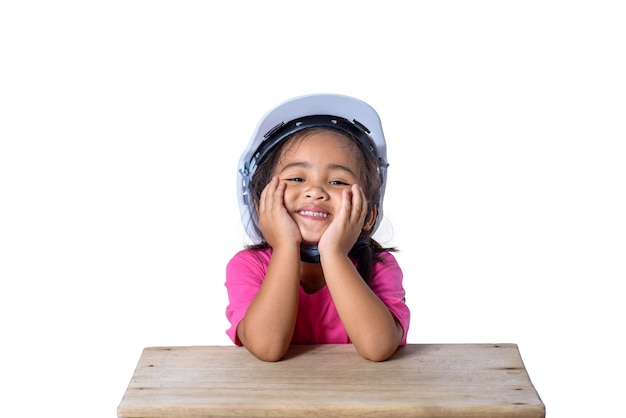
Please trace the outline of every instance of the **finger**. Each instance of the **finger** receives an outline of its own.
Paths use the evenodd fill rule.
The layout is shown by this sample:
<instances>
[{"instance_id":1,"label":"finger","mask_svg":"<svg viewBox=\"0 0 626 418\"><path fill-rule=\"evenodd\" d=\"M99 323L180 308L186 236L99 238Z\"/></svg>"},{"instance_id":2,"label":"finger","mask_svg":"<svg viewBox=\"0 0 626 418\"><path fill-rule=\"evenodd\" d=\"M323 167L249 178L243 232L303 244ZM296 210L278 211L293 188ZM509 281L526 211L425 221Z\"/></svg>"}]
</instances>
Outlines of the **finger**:
<instances>
[{"instance_id":1,"label":"finger","mask_svg":"<svg viewBox=\"0 0 626 418\"><path fill-rule=\"evenodd\" d=\"M284 196L287 184L286 183L281 181L280 182L278 178L276 178L276 187L274 191L274 200L282 206L284 201Z\"/></svg>"},{"instance_id":2,"label":"finger","mask_svg":"<svg viewBox=\"0 0 626 418\"><path fill-rule=\"evenodd\" d=\"M351 190L343 190L342 195L341 215L349 222L351 221L352 217L352 210L353 206L352 199L353 199L352 195Z\"/></svg>"},{"instance_id":3,"label":"finger","mask_svg":"<svg viewBox=\"0 0 626 418\"><path fill-rule=\"evenodd\" d=\"M267 210L271 209L274 198L275 191L277 186L277 178L273 177L263 190L261 194L260 201L261 210Z\"/></svg>"},{"instance_id":4,"label":"finger","mask_svg":"<svg viewBox=\"0 0 626 418\"><path fill-rule=\"evenodd\" d=\"M261 211L265 210L266 202L271 182L271 180L263 189L260 196L259 203L260 209Z\"/></svg>"},{"instance_id":5,"label":"finger","mask_svg":"<svg viewBox=\"0 0 626 418\"><path fill-rule=\"evenodd\" d=\"M275 186L272 190L271 197L270 195L271 201L271 206L272 210L281 210L285 208L284 203L284 195L286 187L286 183L280 182L277 178L275 181Z\"/></svg>"},{"instance_id":6,"label":"finger","mask_svg":"<svg viewBox=\"0 0 626 418\"><path fill-rule=\"evenodd\" d=\"M362 189L358 184L354 184L351 188L352 194L352 215L355 221L362 223L364 220L366 209L366 199L364 193Z\"/></svg>"}]
</instances>

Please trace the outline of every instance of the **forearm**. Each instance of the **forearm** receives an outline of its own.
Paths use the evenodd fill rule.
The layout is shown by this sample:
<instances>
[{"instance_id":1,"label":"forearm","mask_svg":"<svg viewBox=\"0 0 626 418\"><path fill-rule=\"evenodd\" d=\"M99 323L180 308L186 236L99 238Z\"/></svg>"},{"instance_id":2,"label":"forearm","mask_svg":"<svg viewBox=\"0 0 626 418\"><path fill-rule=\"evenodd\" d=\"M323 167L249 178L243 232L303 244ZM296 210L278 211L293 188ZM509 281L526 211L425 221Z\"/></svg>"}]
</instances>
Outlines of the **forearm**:
<instances>
[{"instance_id":1,"label":"forearm","mask_svg":"<svg viewBox=\"0 0 626 418\"><path fill-rule=\"evenodd\" d=\"M244 346L258 358L268 361L277 361L284 355L290 344L293 334L298 306L299 286L299 262L292 262L299 259L288 252L279 252L275 251L270 262L265 278L258 292L246 312L244 319L240 322L237 330L238 336Z\"/></svg>"},{"instance_id":2,"label":"forearm","mask_svg":"<svg viewBox=\"0 0 626 418\"><path fill-rule=\"evenodd\" d=\"M346 256L338 254L324 257L323 262L326 282L342 322L353 344L362 356L373 361L382 361L391 356L396 350L402 338L402 329L387 307L369 287L361 277L350 259Z\"/></svg>"}]
</instances>

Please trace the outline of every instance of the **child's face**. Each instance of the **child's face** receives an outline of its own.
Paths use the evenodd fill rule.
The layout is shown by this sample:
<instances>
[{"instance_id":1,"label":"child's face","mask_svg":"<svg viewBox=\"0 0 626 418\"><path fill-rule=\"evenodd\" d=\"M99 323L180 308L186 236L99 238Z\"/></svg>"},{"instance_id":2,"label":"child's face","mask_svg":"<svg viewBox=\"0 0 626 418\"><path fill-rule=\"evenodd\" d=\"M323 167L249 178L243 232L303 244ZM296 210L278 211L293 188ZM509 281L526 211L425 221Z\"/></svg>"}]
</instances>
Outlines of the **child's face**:
<instances>
[{"instance_id":1,"label":"child's face","mask_svg":"<svg viewBox=\"0 0 626 418\"><path fill-rule=\"evenodd\" d=\"M352 140L338 133L330 131L319 131L286 145L273 173L282 182L287 184L284 197L284 204L287 210L298 226L304 243L317 243L324 232L331 223L341 207L343 190L349 190L351 185L361 183L361 171L356 157L359 150Z\"/></svg>"}]
</instances>

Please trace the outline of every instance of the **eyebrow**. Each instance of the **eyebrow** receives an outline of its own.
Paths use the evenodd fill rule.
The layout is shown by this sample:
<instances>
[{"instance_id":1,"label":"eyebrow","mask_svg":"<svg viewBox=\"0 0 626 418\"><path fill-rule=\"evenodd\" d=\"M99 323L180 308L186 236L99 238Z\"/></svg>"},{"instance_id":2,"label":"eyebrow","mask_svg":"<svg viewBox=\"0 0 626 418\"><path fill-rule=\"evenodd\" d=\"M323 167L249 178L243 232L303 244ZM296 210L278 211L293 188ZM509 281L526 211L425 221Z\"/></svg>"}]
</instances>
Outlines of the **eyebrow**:
<instances>
[{"instance_id":1,"label":"eyebrow","mask_svg":"<svg viewBox=\"0 0 626 418\"><path fill-rule=\"evenodd\" d=\"M293 162L288 164L281 168L280 173L281 173L288 169L296 167L297 168L310 168L312 164L302 161L297 162ZM354 171L347 167L343 165L339 164L330 164L326 166L331 170L339 170L344 171L350 174L354 177L358 179L357 175Z\"/></svg>"}]
</instances>

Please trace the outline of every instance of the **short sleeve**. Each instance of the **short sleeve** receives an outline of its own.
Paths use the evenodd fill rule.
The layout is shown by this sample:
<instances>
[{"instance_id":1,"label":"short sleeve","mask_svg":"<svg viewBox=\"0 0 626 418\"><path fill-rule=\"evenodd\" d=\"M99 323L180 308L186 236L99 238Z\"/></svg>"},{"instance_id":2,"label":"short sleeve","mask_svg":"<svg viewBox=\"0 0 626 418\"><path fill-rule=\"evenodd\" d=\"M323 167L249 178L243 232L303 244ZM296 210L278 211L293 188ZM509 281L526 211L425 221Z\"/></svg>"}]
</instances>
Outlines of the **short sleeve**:
<instances>
[{"instance_id":1,"label":"short sleeve","mask_svg":"<svg viewBox=\"0 0 626 418\"><path fill-rule=\"evenodd\" d=\"M389 252L380 253L381 261L375 263L373 273L370 282L370 286L373 291L387 307L392 314L398 321L403 330L403 334L400 345L406 344L410 321L410 311L405 302L405 291L403 287L403 273L395 257Z\"/></svg>"},{"instance_id":2,"label":"short sleeve","mask_svg":"<svg viewBox=\"0 0 626 418\"><path fill-rule=\"evenodd\" d=\"M269 252L261 250L242 250L235 255L228 263L226 269L226 285L229 301L226 311L226 316L230 324L230 328L226 332L227 334L236 345L242 345L237 336L237 328L241 320L244 318L248 308L258 291L265 276L269 262Z\"/></svg>"}]
</instances>

